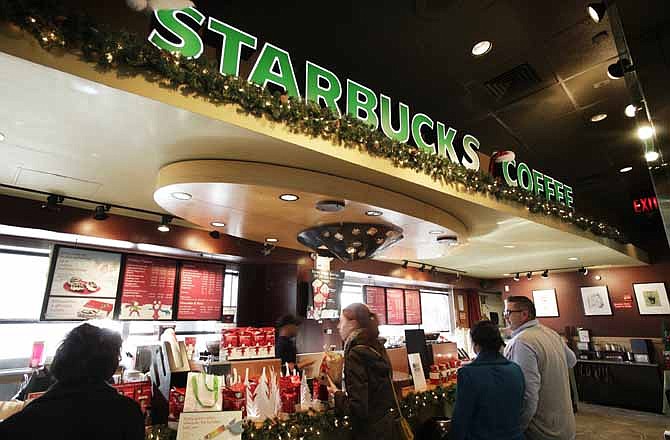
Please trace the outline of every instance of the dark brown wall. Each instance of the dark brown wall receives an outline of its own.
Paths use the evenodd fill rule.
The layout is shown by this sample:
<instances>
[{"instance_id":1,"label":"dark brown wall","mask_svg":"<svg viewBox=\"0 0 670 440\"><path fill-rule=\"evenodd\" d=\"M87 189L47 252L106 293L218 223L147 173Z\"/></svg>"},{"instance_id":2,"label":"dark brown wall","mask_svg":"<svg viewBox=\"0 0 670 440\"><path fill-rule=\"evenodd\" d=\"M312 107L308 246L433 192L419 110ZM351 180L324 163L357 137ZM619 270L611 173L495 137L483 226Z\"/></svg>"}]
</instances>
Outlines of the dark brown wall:
<instances>
[{"instance_id":1,"label":"dark brown wall","mask_svg":"<svg viewBox=\"0 0 670 440\"><path fill-rule=\"evenodd\" d=\"M670 321L670 315L640 315L633 289L633 283L658 282L666 282L666 289L670 284L670 262L639 267L596 270L590 270L587 277L575 272L571 272L550 274L549 278L545 280L536 275L530 282L522 277L521 281L515 282L511 279L496 281L495 289L503 292L504 297L514 294L532 297L532 290L555 288L560 316L556 318L541 318L540 322L564 334L566 326L581 327L591 329L594 336L645 337L661 337L663 321ZM596 286L607 285L612 305L613 316L585 316L579 287ZM613 302L623 302L623 295L633 295L633 309L614 309ZM504 293L504 285L510 286L510 293ZM594 275L599 275L603 278L597 282Z\"/></svg>"},{"instance_id":2,"label":"dark brown wall","mask_svg":"<svg viewBox=\"0 0 670 440\"><path fill-rule=\"evenodd\" d=\"M297 278L298 266L288 264L245 264L240 266L240 271L238 301L238 326L273 326L278 318L285 314L297 314Z\"/></svg>"}]
</instances>

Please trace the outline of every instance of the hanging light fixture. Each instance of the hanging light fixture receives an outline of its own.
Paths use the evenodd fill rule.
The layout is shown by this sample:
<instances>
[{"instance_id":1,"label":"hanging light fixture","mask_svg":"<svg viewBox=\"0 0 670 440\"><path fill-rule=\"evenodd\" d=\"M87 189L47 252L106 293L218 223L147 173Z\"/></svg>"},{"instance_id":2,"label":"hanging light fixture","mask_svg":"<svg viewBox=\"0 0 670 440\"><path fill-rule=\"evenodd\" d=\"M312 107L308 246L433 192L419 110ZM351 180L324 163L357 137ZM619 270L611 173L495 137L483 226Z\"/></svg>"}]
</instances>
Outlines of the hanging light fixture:
<instances>
[{"instance_id":1,"label":"hanging light fixture","mask_svg":"<svg viewBox=\"0 0 670 440\"><path fill-rule=\"evenodd\" d=\"M580 268L577 272L584 276L586 276L588 273L588 268L584 267Z\"/></svg>"},{"instance_id":2,"label":"hanging light fixture","mask_svg":"<svg viewBox=\"0 0 670 440\"><path fill-rule=\"evenodd\" d=\"M408 260L404 260L402 264L403 269L407 269L409 264Z\"/></svg>"},{"instance_id":3,"label":"hanging light fixture","mask_svg":"<svg viewBox=\"0 0 670 440\"><path fill-rule=\"evenodd\" d=\"M520 274L518 273L516 273L513 278L513 280L517 282L520 281Z\"/></svg>"},{"instance_id":4,"label":"hanging light fixture","mask_svg":"<svg viewBox=\"0 0 670 440\"><path fill-rule=\"evenodd\" d=\"M52 212L60 212L61 208L60 204L61 205L64 201L64 197L59 195L52 195L54 194L48 196L46 202L41 205L42 209Z\"/></svg>"},{"instance_id":5,"label":"hanging light fixture","mask_svg":"<svg viewBox=\"0 0 670 440\"><path fill-rule=\"evenodd\" d=\"M546 269L542 272L541 276L542 278L547 279L549 276L548 272L550 272Z\"/></svg>"},{"instance_id":6,"label":"hanging light fixture","mask_svg":"<svg viewBox=\"0 0 670 440\"><path fill-rule=\"evenodd\" d=\"M533 279L532 278L532 272L528 272L526 275L526 278L529 280Z\"/></svg>"}]
</instances>

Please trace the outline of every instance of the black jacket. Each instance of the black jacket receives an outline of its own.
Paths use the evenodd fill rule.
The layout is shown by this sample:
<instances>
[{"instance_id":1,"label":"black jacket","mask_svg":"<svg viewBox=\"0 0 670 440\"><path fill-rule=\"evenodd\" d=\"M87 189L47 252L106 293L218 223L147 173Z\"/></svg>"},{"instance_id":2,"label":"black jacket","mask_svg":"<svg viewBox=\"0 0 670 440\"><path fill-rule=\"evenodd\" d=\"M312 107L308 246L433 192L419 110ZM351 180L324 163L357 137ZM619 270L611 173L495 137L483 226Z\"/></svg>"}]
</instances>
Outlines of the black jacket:
<instances>
[{"instance_id":1,"label":"black jacket","mask_svg":"<svg viewBox=\"0 0 670 440\"><path fill-rule=\"evenodd\" d=\"M387 439L391 440L399 438L394 429L394 420L396 415L391 410L396 407L391 380L391 365L383 345L379 343L367 344L364 335L360 335L350 343L345 352L344 369L344 379L347 393L337 392L335 396L336 409L340 415L347 415L351 417L354 439Z\"/></svg>"},{"instance_id":2,"label":"black jacket","mask_svg":"<svg viewBox=\"0 0 670 440\"><path fill-rule=\"evenodd\" d=\"M105 383L74 386L66 386L56 383L42 396L28 404L23 411L10 417L0 424L0 439L7 440L59 439L67 440L144 440L144 419L138 404L126 397L119 395L115 389Z\"/></svg>"}]
</instances>

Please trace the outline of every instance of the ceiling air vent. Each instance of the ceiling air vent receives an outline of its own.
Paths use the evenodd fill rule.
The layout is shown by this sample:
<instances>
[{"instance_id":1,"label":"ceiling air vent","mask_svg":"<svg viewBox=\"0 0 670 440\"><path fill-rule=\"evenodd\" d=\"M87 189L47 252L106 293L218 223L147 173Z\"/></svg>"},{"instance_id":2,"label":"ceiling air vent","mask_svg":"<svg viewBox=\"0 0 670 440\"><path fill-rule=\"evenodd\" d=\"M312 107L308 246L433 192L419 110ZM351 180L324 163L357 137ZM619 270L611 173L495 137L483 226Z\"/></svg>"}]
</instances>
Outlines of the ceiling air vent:
<instances>
[{"instance_id":1,"label":"ceiling air vent","mask_svg":"<svg viewBox=\"0 0 670 440\"><path fill-rule=\"evenodd\" d=\"M542 82L534 68L527 63L525 63L515 67L508 71L488 81L484 84L489 93L498 101L503 101L531 93L536 86Z\"/></svg>"}]
</instances>

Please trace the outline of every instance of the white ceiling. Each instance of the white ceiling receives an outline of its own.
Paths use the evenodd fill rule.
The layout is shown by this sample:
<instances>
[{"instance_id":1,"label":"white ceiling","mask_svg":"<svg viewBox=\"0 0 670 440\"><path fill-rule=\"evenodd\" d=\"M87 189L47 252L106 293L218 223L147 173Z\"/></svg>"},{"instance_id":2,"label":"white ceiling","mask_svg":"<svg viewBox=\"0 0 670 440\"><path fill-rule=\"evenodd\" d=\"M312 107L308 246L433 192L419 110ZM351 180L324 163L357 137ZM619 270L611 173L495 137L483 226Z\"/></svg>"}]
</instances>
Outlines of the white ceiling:
<instances>
[{"instance_id":1,"label":"white ceiling","mask_svg":"<svg viewBox=\"0 0 670 440\"><path fill-rule=\"evenodd\" d=\"M0 182L116 204L152 210L161 210L154 200L158 172L166 164L194 159L231 159L247 161L263 161L266 150L295 151L296 145L150 99L122 91L4 54L0 52L0 129L7 139L0 144ZM463 201L459 213L453 212L468 227L469 239L444 257L426 261L441 266L464 270L473 275L494 278L512 272L582 265L634 265L642 262L594 241ZM316 170L325 157L317 152L303 152L300 167ZM384 257L395 262L408 257L401 254L403 247L388 250ZM288 152L283 158L272 160L276 165L295 166L293 156ZM581 258L577 263L567 260L574 255ZM299 248L296 242L282 245Z\"/></svg>"}]
</instances>

